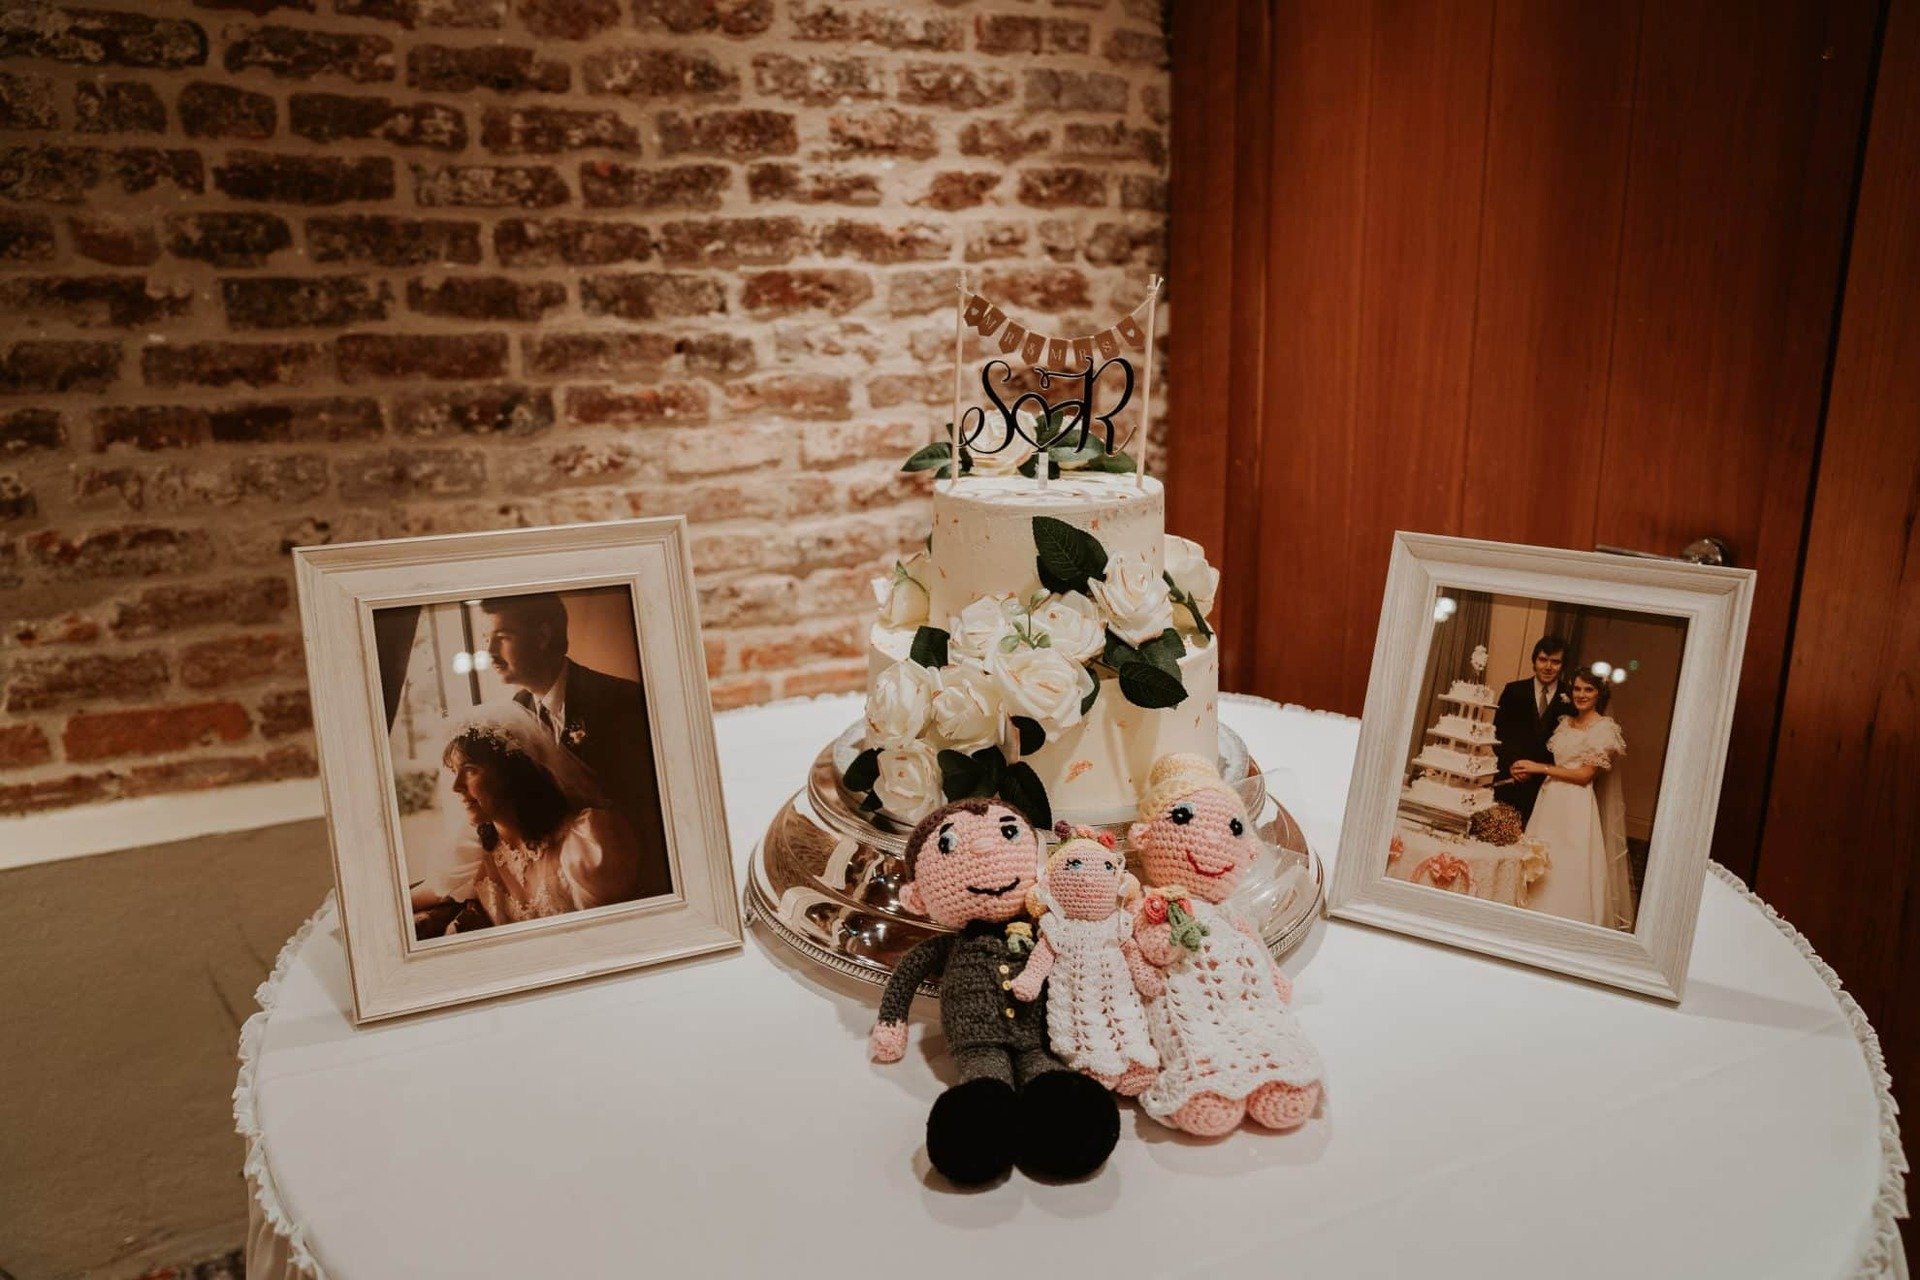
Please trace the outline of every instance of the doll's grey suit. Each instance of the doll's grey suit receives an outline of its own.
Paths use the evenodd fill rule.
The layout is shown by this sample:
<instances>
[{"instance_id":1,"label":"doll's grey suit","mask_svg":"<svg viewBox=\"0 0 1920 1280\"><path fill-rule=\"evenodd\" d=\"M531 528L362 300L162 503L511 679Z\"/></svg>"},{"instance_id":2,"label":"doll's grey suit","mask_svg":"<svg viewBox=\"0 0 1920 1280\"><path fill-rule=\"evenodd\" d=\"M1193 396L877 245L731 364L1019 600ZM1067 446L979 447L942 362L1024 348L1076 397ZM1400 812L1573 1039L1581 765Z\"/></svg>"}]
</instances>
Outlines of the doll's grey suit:
<instances>
[{"instance_id":1,"label":"doll's grey suit","mask_svg":"<svg viewBox=\"0 0 1920 1280\"><path fill-rule=\"evenodd\" d=\"M942 934L918 944L898 963L885 988L879 1012L880 1022L904 1022L917 987L930 977L939 979L942 1029L962 1081L988 1076L1017 1088L1041 1074L1069 1069L1048 1051L1044 1000L1019 1001L1010 988L1026 965L1026 955L1015 956L1007 944L1004 925L974 920L959 934Z\"/></svg>"}]
</instances>

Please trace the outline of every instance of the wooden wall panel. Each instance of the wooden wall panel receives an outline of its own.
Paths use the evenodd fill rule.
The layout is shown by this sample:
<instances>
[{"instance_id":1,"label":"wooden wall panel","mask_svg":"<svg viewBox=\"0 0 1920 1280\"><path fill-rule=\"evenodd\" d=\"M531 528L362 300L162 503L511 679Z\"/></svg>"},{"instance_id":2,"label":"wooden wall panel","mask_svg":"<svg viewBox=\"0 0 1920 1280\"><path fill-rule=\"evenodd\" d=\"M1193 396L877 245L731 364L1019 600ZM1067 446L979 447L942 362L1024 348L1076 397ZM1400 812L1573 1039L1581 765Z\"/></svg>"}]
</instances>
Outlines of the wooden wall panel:
<instances>
[{"instance_id":1,"label":"wooden wall panel","mask_svg":"<svg viewBox=\"0 0 1920 1280\"><path fill-rule=\"evenodd\" d=\"M1349 624L1340 578L1347 555L1360 321L1358 308L1373 21L1369 7L1336 0L1278 7L1271 86L1270 206L1261 225L1265 240L1286 250L1270 256L1266 279L1245 281L1240 287L1265 294L1265 323L1259 346L1241 359L1264 369L1262 396L1255 419L1272 439L1253 475L1228 481L1222 508L1231 508L1264 554L1250 587L1243 625L1227 633L1225 685L1235 688L1289 688L1296 700L1334 706L1339 691L1321 674L1338 668Z\"/></svg>"},{"instance_id":2,"label":"wooden wall panel","mask_svg":"<svg viewBox=\"0 0 1920 1280\"><path fill-rule=\"evenodd\" d=\"M1249 285L1267 275L1267 236L1261 234L1260 217L1270 204L1267 150L1273 116L1265 101L1272 47L1262 0L1223 0L1211 6L1173 5L1173 43L1186 53L1173 61L1173 99L1181 105L1171 124L1171 217L1211 249L1206 253L1174 253L1166 267L1172 323L1167 355L1177 445L1168 453L1166 529L1201 543L1223 575L1258 579L1260 546L1243 519L1236 531L1221 494L1230 476L1252 474L1245 455L1261 448L1259 430L1225 431L1228 422L1259 422L1262 369L1257 359L1222 359L1235 348L1236 331L1258 343L1264 294ZM1221 636L1241 633L1255 608L1251 598L1228 593L1213 621ZM1245 662L1247 648L1230 642L1220 653L1224 663ZM1230 665L1223 677L1245 679Z\"/></svg>"},{"instance_id":3,"label":"wooden wall panel","mask_svg":"<svg viewBox=\"0 0 1920 1280\"><path fill-rule=\"evenodd\" d=\"M1785 695L1757 880L1757 889L1811 939L1860 1001L1878 1030L1902 1104L1906 1148L1920 1152L1920 906L1920 302L1920 0L1896 0L1889 14L1871 124Z\"/></svg>"},{"instance_id":4,"label":"wooden wall panel","mask_svg":"<svg viewBox=\"0 0 1920 1280\"><path fill-rule=\"evenodd\" d=\"M1338 582L1349 623L1340 663L1338 707L1356 707L1363 701L1393 529L1451 533L1458 529L1467 433L1475 286L1478 271L1493 4L1489 1L1438 4L1425 0L1383 0L1375 5L1358 312L1360 325L1346 571Z\"/></svg>"},{"instance_id":5,"label":"wooden wall panel","mask_svg":"<svg viewBox=\"0 0 1920 1280\"><path fill-rule=\"evenodd\" d=\"M1876 5L1869 0L1828 6L1793 0L1735 5L1648 5L1642 37L1603 448L1573 461L1568 478L1597 488L1597 541L1671 554L1704 533L1731 541L1739 564L1759 572L1728 773L1715 840L1715 856L1743 876L1752 871L1807 503L1874 32Z\"/></svg>"},{"instance_id":6,"label":"wooden wall panel","mask_svg":"<svg viewBox=\"0 0 1920 1280\"><path fill-rule=\"evenodd\" d=\"M1224 475L1228 461L1228 422L1234 413L1221 355L1231 350L1232 305L1236 294L1235 250L1260 237L1236 235L1235 188L1255 187L1257 198L1264 198L1264 166L1239 164L1236 51L1241 42L1237 22L1221 20L1222 11L1249 7L1245 0L1229 0L1218 8L1176 4L1172 9L1171 42L1183 52L1172 64L1172 97L1184 105L1172 117L1170 215L1196 243L1208 245L1208 252L1171 254L1167 273L1171 310L1168 349L1171 368L1170 395L1179 428L1179 441L1168 457L1176 478L1168 493L1168 527L1211 548L1225 548L1223 507L1204 485L1178 483L1178 477Z\"/></svg>"},{"instance_id":7,"label":"wooden wall panel","mask_svg":"<svg viewBox=\"0 0 1920 1280\"><path fill-rule=\"evenodd\" d=\"M1463 481L1462 536L1590 548L1599 497L1594 485L1578 479L1604 446L1607 384L1641 17L1639 3L1548 2L1500 7L1493 44L1484 211L1471 380L1470 432Z\"/></svg>"}]
</instances>

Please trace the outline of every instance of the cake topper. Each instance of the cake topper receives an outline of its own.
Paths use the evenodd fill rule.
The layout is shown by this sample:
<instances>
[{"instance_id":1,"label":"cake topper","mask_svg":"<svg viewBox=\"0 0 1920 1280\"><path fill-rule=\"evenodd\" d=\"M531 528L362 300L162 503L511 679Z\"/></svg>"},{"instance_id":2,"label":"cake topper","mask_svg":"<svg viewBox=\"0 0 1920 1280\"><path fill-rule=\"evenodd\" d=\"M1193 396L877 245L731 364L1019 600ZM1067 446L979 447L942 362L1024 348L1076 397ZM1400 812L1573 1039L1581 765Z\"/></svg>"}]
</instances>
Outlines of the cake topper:
<instances>
[{"instance_id":1,"label":"cake topper","mask_svg":"<svg viewBox=\"0 0 1920 1280\"><path fill-rule=\"evenodd\" d=\"M905 470L937 469L954 482L978 460L1031 446L1036 457L1019 469L1045 487L1051 475L1064 468L1135 472L1136 486L1143 486L1148 450L1147 418L1151 408L1157 300L1164 278L1153 276L1145 300L1112 325L1093 334L1068 338L1056 337L1013 321L1003 309L969 289L965 271L958 278L955 316L953 398L947 440L923 448L908 460ZM995 342L999 354L980 367L979 380L989 406L962 406L966 371L965 335L968 328ZM1123 346L1146 353L1139 377L1139 426L1122 438L1114 420L1133 403L1136 383L1135 362L1123 353ZM1121 450L1137 436L1139 445L1133 457ZM1135 317L1145 309L1144 327Z\"/></svg>"},{"instance_id":2,"label":"cake topper","mask_svg":"<svg viewBox=\"0 0 1920 1280\"><path fill-rule=\"evenodd\" d=\"M1488 663L1488 651L1485 645L1481 644L1476 646L1470 657L1470 664L1477 678L1482 676Z\"/></svg>"}]
</instances>

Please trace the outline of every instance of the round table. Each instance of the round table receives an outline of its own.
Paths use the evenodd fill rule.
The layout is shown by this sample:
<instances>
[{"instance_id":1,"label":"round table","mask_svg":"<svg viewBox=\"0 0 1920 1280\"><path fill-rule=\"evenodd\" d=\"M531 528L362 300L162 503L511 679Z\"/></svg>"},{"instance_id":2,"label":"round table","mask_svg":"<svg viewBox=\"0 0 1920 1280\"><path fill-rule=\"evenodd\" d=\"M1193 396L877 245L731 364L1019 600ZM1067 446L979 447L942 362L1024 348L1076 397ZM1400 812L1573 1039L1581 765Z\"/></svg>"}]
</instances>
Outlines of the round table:
<instances>
[{"instance_id":1,"label":"round table","mask_svg":"<svg viewBox=\"0 0 1920 1280\"><path fill-rule=\"evenodd\" d=\"M1277 1136L1243 1130L1216 1144L1179 1137L1123 1106L1121 1143L1104 1171L1080 1185L1048 1185L1020 1176L964 1194L929 1172L923 1121L947 1068L930 1002L916 1003L908 1058L889 1067L865 1060L878 990L811 966L753 927L743 951L360 1029L353 1028L337 917L325 906L284 951L243 1034L236 1108L254 1206L248 1277L704 1276L1052 1274L1539 1277L1896 1275L1904 1163L1874 1033L1806 943L1727 876L1707 883L1685 1001L1679 1008L1341 922L1320 923L1288 961L1300 1018L1328 1063L1328 1101L1301 1132ZM858 700L839 696L726 713L717 720L730 823L740 863L823 743L858 715ZM1336 850L1357 721L1229 696L1222 715L1244 736L1323 857Z\"/></svg>"}]
</instances>

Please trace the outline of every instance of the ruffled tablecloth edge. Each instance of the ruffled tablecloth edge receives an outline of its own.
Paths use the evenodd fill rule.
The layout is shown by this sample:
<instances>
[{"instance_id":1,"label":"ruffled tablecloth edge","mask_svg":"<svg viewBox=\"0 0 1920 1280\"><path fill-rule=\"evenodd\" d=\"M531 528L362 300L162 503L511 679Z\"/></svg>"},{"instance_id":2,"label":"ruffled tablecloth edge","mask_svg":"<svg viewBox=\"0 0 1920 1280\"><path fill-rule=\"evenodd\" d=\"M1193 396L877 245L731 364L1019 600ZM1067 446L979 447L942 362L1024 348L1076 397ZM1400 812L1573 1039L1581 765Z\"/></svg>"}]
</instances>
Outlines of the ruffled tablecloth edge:
<instances>
[{"instance_id":1,"label":"ruffled tablecloth edge","mask_svg":"<svg viewBox=\"0 0 1920 1280\"><path fill-rule=\"evenodd\" d=\"M304 921L281 949L269 974L255 992L258 1009L242 1026L238 1047L239 1068L232 1097L235 1128L247 1146L242 1170L249 1190L249 1222L244 1251L247 1280L324 1280L324 1274L310 1251L300 1226L286 1213L270 1168L258 1115L255 1088L259 1049L280 988L300 948L336 907L336 895L330 890L320 907Z\"/></svg>"},{"instance_id":2,"label":"ruffled tablecloth edge","mask_svg":"<svg viewBox=\"0 0 1920 1280\"><path fill-rule=\"evenodd\" d=\"M239 1067L233 1096L235 1128L247 1145L243 1170L251 1198L245 1256L247 1280L326 1280L299 1227L286 1212L272 1174L258 1118L255 1085L258 1051L280 986L301 946L337 907L331 890L322 904L286 942L254 997L259 1008L242 1027L238 1048ZM1901 1139L1896 1102L1878 1036L1861 1007L1807 938L1727 868L1709 860L1708 869L1737 894L1755 906L1791 942L1833 993L1861 1049L1879 1104L1883 1167L1880 1190L1872 1210L1872 1239L1854 1271L1855 1280L1877 1280L1905 1274L1898 1222L1909 1215L1905 1179L1910 1167ZM1244 694L1226 694L1223 698L1275 707L1284 711L1349 720L1353 717ZM725 715L847 696L827 694L781 700Z\"/></svg>"},{"instance_id":3,"label":"ruffled tablecloth edge","mask_svg":"<svg viewBox=\"0 0 1920 1280\"><path fill-rule=\"evenodd\" d=\"M1859 1004L1845 989L1841 979L1803 934L1727 868L1709 859L1708 869L1732 890L1755 906L1796 948L1827 985L1846 1018L1860 1047L1879 1102L1881 1147L1883 1163L1881 1186L1872 1212L1873 1234L1871 1243L1855 1269L1856 1280L1881 1280L1885 1277L1906 1275L1898 1222L1909 1215L1905 1179L1910 1167L1901 1139L1897 1106L1879 1037Z\"/></svg>"}]
</instances>

